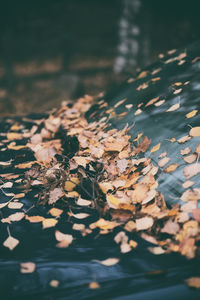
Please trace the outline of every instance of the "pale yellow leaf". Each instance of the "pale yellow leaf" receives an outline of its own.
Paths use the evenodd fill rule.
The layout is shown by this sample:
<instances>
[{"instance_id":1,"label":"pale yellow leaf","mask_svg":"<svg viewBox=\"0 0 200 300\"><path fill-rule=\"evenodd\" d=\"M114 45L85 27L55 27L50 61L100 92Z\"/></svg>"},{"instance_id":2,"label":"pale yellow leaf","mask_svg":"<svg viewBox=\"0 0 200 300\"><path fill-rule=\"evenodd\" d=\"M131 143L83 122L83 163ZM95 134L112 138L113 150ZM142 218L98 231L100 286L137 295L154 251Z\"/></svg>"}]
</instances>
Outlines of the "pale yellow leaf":
<instances>
[{"instance_id":1,"label":"pale yellow leaf","mask_svg":"<svg viewBox=\"0 0 200 300\"><path fill-rule=\"evenodd\" d=\"M180 103L177 103L173 105L166 111L169 112L174 111L180 108Z\"/></svg>"},{"instance_id":2,"label":"pale yellow leaf","mask_svg":"<svg viewBox=\"0 0 200 300\"><path fill-rule=\"evenodd\" d=\"M186 118L191 118L195 116L197 114L198 110L194 110L186 114Z\"/></svg>"},{"instance_id":3,"label":"pale yellow leaf","mask_svg":"<svg viewBox=\"0 0 200 300\"><path fill-rule=\"evenodd\" d=\"M11 250L12 250L19 244L19 240L16 239L11 236L10 236L4 241L3 245Z\"/></svg>"},{"instance_id":4,"label":"pale yellow leaf","mask_svg":"<svg viewBox=\"0 0 200 300\"><path fill-rule=\"evenodd\" d=\"M58 222L58 220L53 218L47 218L43 220L42 223L43 229L50 228L50 227L54 227Z\"/></svg>"},{"instance_id":5,"label":"pale yellow leaf","mask_svg":"<svg viewBox=\"0 0 200 300\"><path fill-rule=\"evenodd\" d=\"M31 273L33 273L34 272L36 268L36 264L32 262L27 262L23 263L20 263L20 272L24 274Z\"/></svg>"}]
</instances>

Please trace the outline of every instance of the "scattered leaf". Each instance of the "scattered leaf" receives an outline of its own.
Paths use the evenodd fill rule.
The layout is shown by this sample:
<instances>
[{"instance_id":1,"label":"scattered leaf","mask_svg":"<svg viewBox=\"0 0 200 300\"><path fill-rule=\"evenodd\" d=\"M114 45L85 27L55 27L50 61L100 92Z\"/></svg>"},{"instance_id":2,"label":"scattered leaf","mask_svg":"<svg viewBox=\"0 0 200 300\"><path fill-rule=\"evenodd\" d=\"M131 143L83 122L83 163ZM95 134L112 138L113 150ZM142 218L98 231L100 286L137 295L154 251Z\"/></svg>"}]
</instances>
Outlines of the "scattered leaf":
<instances>
[{"instance_id":1,"label":"scattered leaf","mask_svg":"<svg viewBox=\"0 0 200 300\"><path fill-rule=\"evenodd\" d=\"M19 244L19 240L16 240L18 239L11 237L13 236L9 236L4 242L3 245L11 250L12 250Z\"/></svg>"},{"instance_id":2,"label":"scattered leaf","mask_svg":"<svg viewBox=\"0 0 200 300\"><path fill-rule=\"evenodd\" d=\"M34 272L36 268L36 264L32 262L23 262L25 263L20 263L20 272L24 274L32 273Z\"/></svg>"},{"instance_id":3,"label":"scattered leaf","mask_svg":"<svg viewBox=\"0 0 200 300\"><path fill-rule=\"evenodd\" d=\"M151 148L150 152L152 153L158 151L160 149L161 143L159 143L156 145L152 148Z\"/></svg>"},{"instance_id":4,"label":"scattered leaf","mask_svg":"<svg viewBox=\"0 0 200 300\"><path fill-rule=\"evenodd\" d=\"M186 114L186 118L191 118L195 116L197 114L198 110L194 110Z\"/></svg>"}]
</instances>

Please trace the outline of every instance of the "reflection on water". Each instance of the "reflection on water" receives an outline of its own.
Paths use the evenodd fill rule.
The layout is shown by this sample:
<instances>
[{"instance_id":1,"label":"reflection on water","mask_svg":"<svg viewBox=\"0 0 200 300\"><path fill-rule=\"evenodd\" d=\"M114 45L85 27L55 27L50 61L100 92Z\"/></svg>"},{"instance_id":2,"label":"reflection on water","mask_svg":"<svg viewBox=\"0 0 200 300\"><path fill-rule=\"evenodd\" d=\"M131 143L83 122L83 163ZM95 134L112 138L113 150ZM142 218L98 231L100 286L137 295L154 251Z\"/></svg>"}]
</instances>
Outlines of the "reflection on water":
<instances>
[{"instance_id":1,"label":"reflection on water","mask_svg":"<svg viewBox=\"0 0 200 300\"><path fill-rule=\"evenodd\" d=\"M155 60L159 52L182 46L198 38L200 31L198 11L200 5L196 0L185 1L131 0L103 0L99 1L85 0L62 0L58 1L52 0L39 2L31 1L21 1L5 2L0 13L0 114L21 113L19 114L35 111L43 111L56 106L64 99L69 98L75 99L85 93L94 95L118 85L129 74L134 75L136 69Z\"/></svg>"}]
</instances>

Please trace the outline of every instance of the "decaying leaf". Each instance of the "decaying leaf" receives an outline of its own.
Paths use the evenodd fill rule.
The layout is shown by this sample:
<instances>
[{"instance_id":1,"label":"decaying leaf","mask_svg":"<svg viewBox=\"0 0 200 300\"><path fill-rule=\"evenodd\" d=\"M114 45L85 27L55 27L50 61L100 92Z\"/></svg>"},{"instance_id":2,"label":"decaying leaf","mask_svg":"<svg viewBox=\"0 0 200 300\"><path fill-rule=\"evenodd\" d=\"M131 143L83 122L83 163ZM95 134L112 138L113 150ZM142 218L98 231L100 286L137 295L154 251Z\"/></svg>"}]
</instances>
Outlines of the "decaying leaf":
<instances>
[{"instance_id":1,"label":"decaying leaf","mask_svg":"<svg viewBox=\"0 0 200 300\"><path fill-rule=\"evenodd\" d=\"M42 223L43 229L50 228L50 227L54 227L58 222L58 220L53 218L47 218L43 220Z\"/></svg>"},{"instance_id":2,"label":"decaying leaf","mask_svg":"<svg viewBox=\"0 0 200 300\"><path fill-rule=\"evenodd\" d=\"M169 173L170 173L176 170L179 165L180 164L175 163L168 166L168 167L164 169L164 172Z\"/></svg>"},{"instance_id":3,"label":"decaying leaf","mask_svg":"<svg viewBox=\"0 0 200 300\"><path fill-rule=\"evenodd\" d=\"M89 288L92 289L96 289L100 288L100 286L98 282L94 281L89 283Z\"/></svg>"},{"instance_id":4,"label":"decaying leaf","mask_svg":"<svg viewBox=\"0 0 200 300\"><path fill-rule=\"evenodd\" d=\"M179 109L180 107L180 103L177 103L173 105L168 109L167 108L167 112L171 112Z\"/></svg>"},{"instance_id":5,"label":"decaying leaf","mask_svg":"<svg viewBox=\"0 0 200 300\"><path fill-rule=\"evenodd\" d=\"M195 116L197 114L198 110L194 110L186 114L186 118L191 118Z\"/></svg>"},{"instance_id":6,"label":"decaying leaf","mask_svg":"<svg viewBox=\"0 0 200 300\"><path fill-rule=\"evenodd\" d=\"M119 261L119 259L117 258L109 258L101 261L97 260L94 260L94 261L106 266L112 266L118 263Z\"/></svg>"},{"instance_id":7,"label":"decaying leaf","mask_svg":"<svg viewBox=\"0 0 200 300\"><path fill-rule=\"evenodd\" d=\"M4 241L3 245L11 250L12 250L19 244L19 240L18 240L15 238L11 236L10 236Z\"/></svg>"},{"instance_id":8,"label":"decaying leaf","mask_svg":"<svg viewBox=\"0 0 200 300\"><path fill-rule=\"evenodd\" d=\"M142 217L144 218L136 219L136 228L138 231L142 230L146 230L152 227L152 226L154 222L152 217Z\"/></svg>"},{"instance_id":9,"label":"decaying leaf","mask_svg":"<svg viewBox=\"0 0 200 300\"><path fill-rule=\"evenodd\" d=\"M70 234L65 234L57 230L55 232L55 236L56 240L60 243L57 244L57 247L61 248L65 248L69 246L72 242L73 240L73 236Z\"/></svg>"},{"instance_id":10,"label":"decaying leaf","mask_svg":"<svg viewBox=\"0 0 200 300\"><path fill-rule=\"evenodd\" d=\"M190 136L195 137L200 137L200 127L195 127L191 128L190 133L189 131Z\"/></svg>"},{"instance_id":11,"label":"decaying leaf","mask_svg":"<svg viewBox=\"0 0 200 300\"><path fill-rule=\"evenodd\" d=\"M158 163L159 167L162 167L166 165L170 160L170 158L169 157L165 157L161 159Z\"/></svg>"},{"instance_id":12,"label":"decaying leaf","mask_svg":"<svg viewBox=\"0 0 200 300\"><path fill-rule=\"evenodd\" d=\"M187 179L189 179L194 176L200 173L200 164L198 163L193 163L195 164L191 164L185 167L183 171L184 175Z\"/></svg>"},{"instance_id":13,"label":"decaying leaf","mask_svg":"<svg viewBox=\"0 0 200 300\"><path fill-rule=\"evenodd\" d=\"M186 284L190 287L199 289L200 287L200 277L193 277L189 278L185 280Z\"/></svg>"},{"instance_id":14,"label":"decaying leaf","mask_svg":"<svg viewBox=\"0 0 200 300\"><path fill-rule=\"evenodd\" d=\"M34 272L36 268L36 264L32 262L23 262L25 263L20 263L20 272L24 274L32 273Z\"/></svg>"},{"instance_id":15,"label":"decaying leaf","mask_svg":"<svg viewBox=\"0 0 200 300\"><path fill-rule=\"evenodd\" d=\"M156 145L152 148L151 148L150 152L152 153L158 151L160 149L161 143L159 143Z\"/></svg>"}]
</instances>

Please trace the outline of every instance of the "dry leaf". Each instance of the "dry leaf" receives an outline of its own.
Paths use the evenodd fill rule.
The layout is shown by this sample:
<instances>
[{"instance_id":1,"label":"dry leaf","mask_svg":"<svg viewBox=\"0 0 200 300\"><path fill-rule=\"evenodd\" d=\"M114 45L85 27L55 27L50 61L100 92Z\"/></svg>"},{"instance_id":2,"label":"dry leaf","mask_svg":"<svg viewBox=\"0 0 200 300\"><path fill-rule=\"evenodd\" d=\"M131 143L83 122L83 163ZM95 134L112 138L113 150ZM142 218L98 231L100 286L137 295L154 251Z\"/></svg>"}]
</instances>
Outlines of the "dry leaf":
<instances>
[{"instance_id":1,"label":"dry leaf","mask_svg":"<svg viewBox=\"0 0 200 300\"><path fill-rule=\"evenodd\" d=\"M163 249L163 248L159 246L157 247L148 247L148 250L155 255L160 255L165 253L167 251Z\"/></svg>"},{"instance_id":2,"label":"dry leaf","mask_svg":"<svg viewBox=\"0 0 200 300\"><path fill-rule=\"evenodd\" d=\"M124 229L129 232L131 232L135 230L136 228L136 223L133 221L131 220L129 221L125 224Z\"/></svg>"},{"instance_id":3,"label":"dry leaf","mask_svg":"<svg viewBox=\"0 0 200 300\"><path fill-rule=\"evenodd\" d=\"M63 212L63 210L57 208L53 208L51 209L50 209L48 213L52 215L54 217L59 217Z\"/></svg>"},{"instance_id":4,"label":"dry leaf","mask_svg":"<svg viewBox=\"0 0 200 300\"><path fill-rule=\"evenodd\" d=\"M8 208L13 209L21 209L22 208L24 204L19 202L11 202L8 204Z\"/></svg>"},{"instance_id":5,"label":"dry leaf","mask_svg":"<svg viewBox=\"0 0 200 300\"><path fill-rule=\"evenodd\" d=\"M7 133L7 139L10 140L19 140L23 138L23 135L19 133L12 132L8 132L10 133Z\"/></svg>"},{"instance_id":6,"label":"dry leaf","mask_svg":"<svg viewBox=\"0 0 200 300\"><path fill-rule=\"evenodd\" d=\"M199 289L200 287L200 277L193 277L189 278L185 280L186 284L190 287Z\"/></svg>"},{"instance_id":7,"label":"dry leaf","mask_svg":"<svg viewBox=\"0 0 200 300\"><path fill-rule=\"evenodd\" d=\"M198 163L193 163L195 164L191 164L185 167L183 171L184 176L188 179L189 179L194 176L200 173L200 164Z\"/></svg>"},{"instance_id":8,"label":"dry leaf","mask_svg":"<svg viewBox=\"0 0 200 300\"><path fill-rule=\"evenodd\" d=\"M45 218L41 216L30 216L26 215L25 218L27 220L31 223L35 223L42 222Z\"/></svg>"},{"instance_id":9,"label":"dry leaf","mask_svg":"<svg viewBox=\"0 0 200 300\"><path fill-rule=\"evenodd\" d=\"M186 118L191 118L195 116L197 114L198 110L194 110L186 114Z\"/></svg>"},{"instance_id":10,"label":"dry leaf","mask_svg":"<svg viewBox=\"0 0 200 300\"><path fill-rule=\"evenodd\" d=\"M168 220L165 224L163 228L161 230L162 233L166 233L171 235L175 235L179 230L180 229L179 225L175 222L171 221L173 220Z\"/></svg>"},{"instance_id":11,"label":"dry leaf","mask_svg":"<svg viewBox=\"0 0 200 300\"><path fill-rule=\"evenodd\" d=\"M157 107L160 106L165 103L165 99L161 100L153 104Z\"/></svg>"},{"instance_id":12,"label":"dry leaf","mask_svg":"<svg viewBox=\"0 0 200 300\"><path fill-rule=\"evenodd\" d=\"M60 188L55 188L54 190L50 191L49 198L49 204L54 204L56 202L62 197L63 193L62 189Z\"/></svg>"},{"instance_id":13,"label":"dry leaf","mask_svg":"<svg viewBox=\"0 0 200 300\"><path fill-rule=\"evenodd\" d=\"M100 286L98 282L94 281L95 282L90 282L89 284L89 288L92 289L96 289L100 288Z\"/></svg>"},{"instance_id":14,"label":"dry leaf","mask_svg":"<svg viewBox=\"0 0 200 300\"><path fill-rule=\"evenodd\" d=\"M51 280L49 283L50 286L54 288L57 288L59 286L60 282L57 280Z\"/></svg>"},{"instance_id":15,"label":"dry leaf","mask_svg":"<svg viewBox=\"0 0 200 300\"><path fill-rule=\"evenodd\" d=\"M87 206L91 205L92 202L88 200L83 199L80 197L79 197L76 203L77 205L82 206Z\"/></svg>"},{"instance_id":16,"label":"dry leaf","mask_svg":"<svg viewBox=\"0 0 200 300\"><path fill-rule=\"evenodd\" d=\"M180 93L182 90L182 88L178 89L176 89L173 93L174 95L175 93L175 95Z\"/></svg>"},{"instance_id":17,"label":"dry leaf","mask_svg":"<svg viewBox=\"0 0 200 300\"><path fill-rule=\"evenodd\" d=\"M94 261L106 266L112 266L118 263L119 261L119 259L117 258L108 258L108 259L100 261L98 260L94 260Z\"/></svg>"},{"instance_id":18,"label":"dry leaf","mask_svg":"<svg viewBox=\"0 0 200 300\"><path fill-rule=\"evenodd\" d=\"M194 186L194 182L190 180L185 181L182 185L184 188L188 188L192 186L193 184Z\"/></svg>"},{"instance_id":19,"label":"dry leaf","mask_svg":"<svg viewBox=\"0 0 200 300\"><path fill-rule=\"evenodd\" d=\"M158 151L160 149L161 143L159 143L156 145L152 148L151 148L150 152L152 153Z\"/></svg>"},{"instance_id":20,"label":"dry leaf","mask_svg":"<svg viewBox=\"0 0 200 300\"><path fill-rule=\"evenodd\" d=\"M177 103L173 105L166 111L169 112L174 111L180 108L180 103Z\"/></svg>"},{"instance_id":21,"label":"dry leaf","mask_svg":"<svg viewBox=\"0 0 200 300\"><path fill-rule=\"evenodd\" d=\"M75 218L79 219L83 219L88 217L90 215L86 213L78 213L76 214L72 213L71 215Z\"/></svg>"},{"instance_id":22,"label":"dry leaf","mask_svg":"<svg viewBox=\"0 0 200 300\"><path fill-rule=\"evenodd\" d=\"M182 144L190 140L192 138L190 136L186 135L187 136L183 136L183 137L178 139L177 142L180 144Z\"/></svg>"},{"instance_id":23,"label":"dry leaf","mask_svg":"<svg viewBox=\"0 0 200 300\"><path fill-rule=\"evenodd\" d=\"M195 137L200 137L200 127L193 127L190 131L190 133L189 131L190 136Z\"/></svg>"},{"instance_id":24,"label":"dry leaf","mask_svg":"<svg viewBox=\"0 0 200 300\"><path fill-rule=\"evenodd\" d=\"M146 151L148 148L151 142L151 139L149 139L145 136L142 142L135 148L134 149L134 153L137 154L141 152L144 152L142 153L146 152Z\"/></svg>"},{"instance_id":25,"label":"dry leaf","mask_svg":"<svg viewBox=\"0 0 200 300\"><path fill-rule=\"evenodd\" d=\"M84 231L85 229L85 225L84 224L80 224L74 223L72 227L73 230Z\"/></svg>"},{"instance_id":26,"label":"dry leaf","mask_svg":"<svg viewBox=\"0 0 200 300\"><path fill-rule=\"evenodd\" d=\"M155 97L157 98L154 98L147 102L148 103L144 106L147 107L155 103L156 102L158 102L156 101L160 98L159 97Z\"/></svg>"},{"instance_id":27,"label":"dry leaf","mask_svg":"<svg viewBox=\"0 0 200 300\"><path fill-rule=\"evenodd\" d=\"M32 273L34 272L36 268L36 264L32 262L26 262L24 263L20 263L20 272L24 274Z\"/></svg>"},{"instance_id":28,"label":"dry leaf","mask_svg":"<svg viewBox=\"0 0 200 300\"><path fill-rule=\"evenodd\" d=\"M170 158L166 157L162 158L158 163L159 167L162 167L167 164L170 160Z\"/></svg>"},{"instance_id":29,"label":"dry leaf","mask_svg":"<svg viewBox=\"0 0 200 300\"><path fill-rule=\"evenodd\" d=\"M19 240L16 239L11 236L10 236L4 241L3 245L11 250L12 250L19 244Z\"/></svg>"},{"instance_id":30,"label":"dry leaf","mask_svg":"<svg viewBox=\"0 0 200 300\"><path fill-rule=\"evenodd\" d=\"M57 230L55 232L55 237L57 241L61 243L62 244L57 244L57 247L63 248L67 247L71 244L73 240L73 236L70 234L65 234Z\"/></svg>"},{"instance_id":31,"label":"dry leaf","mask_svg":"<svg viewBox=\"0 0 200 300\"><path fill-rule=\"evenodd\" d=\"M190 154L188 153L192 150L188 147L185 148L180 151L181 155L185 155Z\"/></svg>"},{"instance_id":32,"label":"dry leaf","mask_svg":"<svg viewBox=\"0 0 200 300\"><path fill-rule=\"evenodd\" d=\"M192 163L197 159L197 155L196 154L193 154L189 155L183 158L186 163Z\"/></svg>"},{"instance_id":33,"label":"dry leaf","mask_svg":"<svg viewBox=\"0 0 200 300\"><path fill-rule=\"evenodd\" d=\"M174 163L174 164L169 165L168 167L164 169L164 172L169 173L170 173L176 170L179 165L179 164Z\"/></svg>"},{"instance_id":34,"label":"dry leaf","mask_svg":"<svg viewBox=\"0 0 200 300\"><path fill-rule=\"evenodd\" d=\"M136 219L136 228L138 231L143 230L145 230L151 228L154 222L153 218L151 217L142 217L144 218Z\"/></svg>"},{"instance_id":35,"label":"dry leaf","mask_svg":"<svg viewBox=\"0 0 200 300\"><path fill-rule=\"evenodd\" d=\"M129 163L128 160L124 159L120 159L122 160L118 160L117 163L117 168L119 169L120 173L124 173L125 172L127 168Z\"/></svg>"},{"instance_id":36,"label":"dry leaf","mask_svg":"<svg viewBox=\"0 0 200 300\"><path fill-rule=\"evenodd\" d=\"M50 228L50 227L54 227L58 222L59 221L53 218L47 218L43 220L42 223L43 229Z\"/></svg>"},{"instance_id":37,"label":"dry leaf","mask_svg":"<svg viewBox=\"0 0 200 300\"><path fill-rule=\"evenodd\" d=\"M134 114L134 115L138 115L142 113L142 110L141 109L137 109Z\"/></svg>"}]
</instances>

